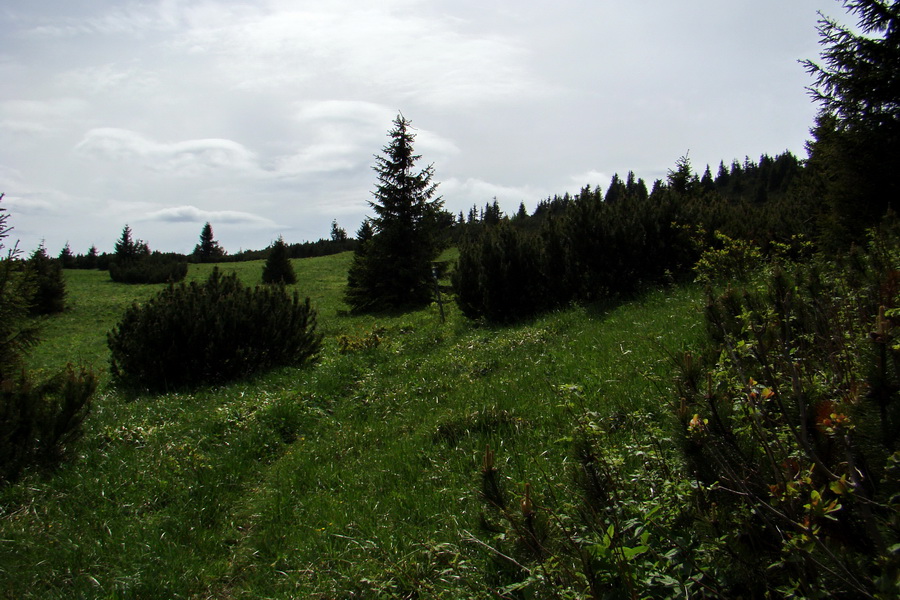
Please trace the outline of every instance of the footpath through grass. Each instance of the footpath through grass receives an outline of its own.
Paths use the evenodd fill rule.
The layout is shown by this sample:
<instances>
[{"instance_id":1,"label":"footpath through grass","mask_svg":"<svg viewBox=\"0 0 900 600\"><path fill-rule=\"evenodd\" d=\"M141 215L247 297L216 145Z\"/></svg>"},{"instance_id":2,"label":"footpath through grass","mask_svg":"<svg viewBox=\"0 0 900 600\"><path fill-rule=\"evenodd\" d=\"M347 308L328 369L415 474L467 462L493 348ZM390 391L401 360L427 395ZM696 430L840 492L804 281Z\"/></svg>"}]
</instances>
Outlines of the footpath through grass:
<instances>
[{"instance_id":1,"label":"footpath through grass","mask_svg":"<svg viewBox=\"0 0 900 600\"><path fill-rule=\"evenodd\" d=\"M187 393L132 398L109 387L106 377L73 461L51 476L34 475L0 492L0 595L12 598L174 598L413 597L492 597L490 555L475 539L482 509L478 476L486 444L490 444L514 494L527 482L544 483L567 477L571 448L562 440L571 434L575 422L566 394L577 386L588 409L613 419L637 413L663 416L670 373L664 352L693 345L702 337L699 291L691 287L649 293L638 301L606 308L571 308L513 328L479 327L468 322L449 304L442 324L436 306L400 316L347 317L341 298L349 255L294 261L300 294L312 297L326 341L319 363L302 369L282 369L249 381ZM51 369L72 360L106 368L105 335L131 301L147 298L160 287L112 284L104 272L66 271L71 310L44 323L44 341L32 356L32 368ZM258 284L262 262L220 265ZM188 279L204 278L212 267L193 265ZM342 335L359 348L342 354L338 338Z\"/></svg>"}]
</instances>

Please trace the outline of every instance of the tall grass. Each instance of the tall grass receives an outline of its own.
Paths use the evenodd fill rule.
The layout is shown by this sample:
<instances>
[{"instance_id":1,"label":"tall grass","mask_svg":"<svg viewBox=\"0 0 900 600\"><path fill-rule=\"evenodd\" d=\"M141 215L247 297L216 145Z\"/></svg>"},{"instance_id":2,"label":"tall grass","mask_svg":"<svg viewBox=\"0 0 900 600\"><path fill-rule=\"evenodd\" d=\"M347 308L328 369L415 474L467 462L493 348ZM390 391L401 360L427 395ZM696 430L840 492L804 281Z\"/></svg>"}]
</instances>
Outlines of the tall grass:
<instances>
[{"instance_id":1,"label":"tall grass","mask_svg":"<svg viewBox=\"0 0 900 600\"><path fill-rule=\"evenodd\" d=\"M33 474L18 485L0 490L0 594L12 598L139 598L420 596L493 597L487 578L491 558L470 534L480 522L479 471L485 446L490 443L515 493L525 484L564 477L570 447L557 441L572 433L573 419L565 394L576 386L590 409L612 419L636 411L658 415L669 375L664 349L686 348L703 336L695 288L652 292L631 304L567 309L512 328L471 325L450 305L443 323L435 306L405 315L348 316L341 299L349 254L294 261L300 293L311 297L327 340L317 365L276 371L250 380L191 393L131 398L104 384L78 450L79 458L51 475ZM31 358L32 368L50 368L67 361L106 364L105 334L130 302L146 299L161 286L124 286L112 283L100 272L66 271L70 311L44 321L44 341ZM251 285L260 282L262 262L223 264ZM342 353L337 337L364 339L375 332L379 343ZM192 265L188 280L206 277L211 265Z\"/></svg>"}]
</instances>

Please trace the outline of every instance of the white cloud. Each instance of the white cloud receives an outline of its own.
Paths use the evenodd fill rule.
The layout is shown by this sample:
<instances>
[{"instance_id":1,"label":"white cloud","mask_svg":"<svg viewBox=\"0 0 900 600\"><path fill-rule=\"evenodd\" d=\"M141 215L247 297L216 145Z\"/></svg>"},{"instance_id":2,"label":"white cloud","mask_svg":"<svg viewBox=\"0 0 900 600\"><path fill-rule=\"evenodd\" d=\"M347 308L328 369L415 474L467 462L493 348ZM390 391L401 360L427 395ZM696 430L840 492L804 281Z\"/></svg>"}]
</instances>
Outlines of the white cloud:
<instances>
[{"instance_id":1,"label":"white cloud","mask_svg":"<svg viewBox=\"0 0 900 600\"><path fill-rule=\"evenodd\" d=\"M186 205L161 209L148 214L138 219L138 221L156 221L172 223L197 223L214 222L229 225L245 225L259 227L270 228L275 226L274 221L249 213L237 211L211 211L198 208L194 206Z\"/></svg>"},{"instance_id":2,"label":"white cloud","mask_svg":"<svg viewBox=\"0 0 900 600\"><path fill-rule=\"evenodd\" d=\"M430 13L426 10L393 10L388 6L370 4L365 7L306 2L310 9L300 3L297 8L257 9L237 13L228 7L221 14L206 8L201 19L190 19L191 26L177 43L188 52L217 56L221 74L242 89L282 89L286 86L294 88L325 80L330 85L364 86L372 96L391 97L438 106L474 105L537 92L527 66L528 51L513 38L495 34L477 35L464 31L461 21Z\"/></svg>"},{"instance_id":3,"label":"white cloud","mask_svg":"<svg viewBox=\"0 0 900 600\"><path fill-rule=\"evenodd\" d=\"M156 72L148 70L135 63L124 65L117 63L105 63L107 64L85 66L71 70L60 75L59 83L63 88L80 90L93 95L115 93L124 93L145 94L158 88L160 84L159 76Z\"/></svg>"},{"instance_id":4,"label":"white cloud","mask_svg":"<svg viewBox=\"0 0 900 600\"><path fill-rule=\"evenodd\" d=\"M201 221L235 218L234 226L223 222L223 242L230 247L261 248L280 230L313 239L327 234L332 217L352 231L367 212L376 177L371 167L398 110L411 119L417 134L415 149L425 165L433 162L446 207L454 212L497 199L506 213L588 184L607 186L612 173L632 170L650 184L688 150L696 167L785 149L802 150L815 110L802 88L810 83L796 59L817 57L816 8L841 18L843 12L834 0L737 0L697 0L686 7L661 0L624 3L571 1L503 3L444 0L238 0L45 0L7 3L0 12L0 71L5 85L0 89L0 187L17 204L13 223L31 248L44 237L52 248L68 240L84 250L92 240L107 251L125 223L144 219L140 235L162 250L193 248ZM246 226L243 215L255 215L272 225Z\"/></svg>"},{"instance_id":5,"label":"white cloud","mask_svg":"<svg viewBox=\"0 0 900 600\"><path fill-rule=\"evenodd\" d=\"M570 186L575 186L580 189L587 185L594 187L598 185L605 190L611 180L612 175L599 171L591 169L583 173L571 176L569 182ZM625 174L620 174L620 178L624 179Z\"/></svg>"},{"instance_id":6,"label":"white cloud","mask_svg":"<svg viewBox=\"0 0 900 600\"><path fill-rule=\"evenodd\" d=\"M156 142L132 131L114 128L98 128L89 131L75 149L79 153L95 160L132 163L153 171L190 176L206 175L213 171L228 173L238 172L253 175L258 169L255 155L239 143L224 139L203 139L166 143Z\"/></svg>"},{"instance_id":7,"label":"white cloud","mask_svg":"<svg viewBox=\"0 0 900 600\"><path fill-rule=\"evenodd\" d=\"M89 107L88 103L82 99L71 97L42 100L31 100L17 99L0 102L0 114L5 115L0 122L0 129L12 133L27 134L45 136L71 127L73 122L83 118Z\"/></svg>"}]
</instances>

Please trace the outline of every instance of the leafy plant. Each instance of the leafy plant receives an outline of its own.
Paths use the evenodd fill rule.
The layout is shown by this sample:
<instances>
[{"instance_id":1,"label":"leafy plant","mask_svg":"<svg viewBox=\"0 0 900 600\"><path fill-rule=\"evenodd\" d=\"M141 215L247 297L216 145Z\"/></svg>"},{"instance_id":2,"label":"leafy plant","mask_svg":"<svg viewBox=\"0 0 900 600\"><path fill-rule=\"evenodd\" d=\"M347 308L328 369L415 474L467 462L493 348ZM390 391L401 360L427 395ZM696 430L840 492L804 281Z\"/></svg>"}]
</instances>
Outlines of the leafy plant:
<instances>
[{"instance_id":1,"label":"leafy plant","mask_svg":"<svg viewBox=\"0 0 900 600\"><path fill-rule=\"evenodd\" d=\"M712 345L702 354L686 353L678 357L677 413L682 450L696 482L701 521L712 524L708 531L734 559L723 573L731 582L731 594L866 597L894 597L900 589L900 560L896 553L900 482L892 466L896 461L900 353L895 348L898 332L882 302L892 309L899 300L895 271L882 268L900 261L900 239L886 232L874 237L867 253L857 256L848 270L830 263L774 261L763 266L743 284L709 296L706 312Z\"/></svg>"}]
</instances>

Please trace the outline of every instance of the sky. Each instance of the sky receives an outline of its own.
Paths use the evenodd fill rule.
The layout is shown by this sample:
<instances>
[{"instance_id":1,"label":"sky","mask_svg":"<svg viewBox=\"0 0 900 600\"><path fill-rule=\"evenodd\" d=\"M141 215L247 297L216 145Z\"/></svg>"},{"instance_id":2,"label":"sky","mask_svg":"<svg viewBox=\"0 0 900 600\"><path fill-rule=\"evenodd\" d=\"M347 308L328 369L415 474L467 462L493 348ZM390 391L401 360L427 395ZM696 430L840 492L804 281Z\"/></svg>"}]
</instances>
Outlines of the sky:
<instances>
[{"instance_id":1,"label":"sky","mask_svg":"<svg viewBox=\"0 0 900 600\"><path fill-rule=\"evenodd\" d=\"M0 188L13 230L7 240L30 252L42 243L53 256L68 243L75 254L110 251L126 225L153 250L191 253L206 221L228 253L267 247L280 236L290 243L328 238L334 220L352 236L368 214L377 179L372 167L399 112L413 123L421 168L431 163L445 208L455 214L497 200L505 213L514 213L523 202L530 213L542 199L592 185L606 189L612 175L633 172L651 185L687 154L698 174L707 166L790 151L802 159L817 109L806 89L812 82L799 60L819 58L818 11L850 25L853 21L836 0L380 0L376 2L341 0L5 0L0 10Z\"/></svg>"}]
</instances>

